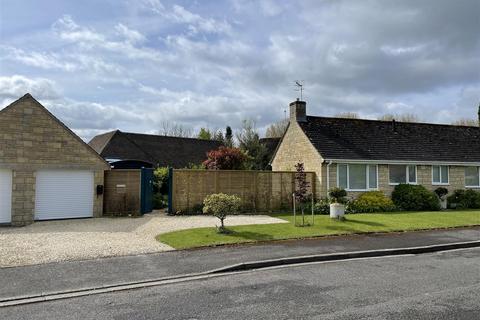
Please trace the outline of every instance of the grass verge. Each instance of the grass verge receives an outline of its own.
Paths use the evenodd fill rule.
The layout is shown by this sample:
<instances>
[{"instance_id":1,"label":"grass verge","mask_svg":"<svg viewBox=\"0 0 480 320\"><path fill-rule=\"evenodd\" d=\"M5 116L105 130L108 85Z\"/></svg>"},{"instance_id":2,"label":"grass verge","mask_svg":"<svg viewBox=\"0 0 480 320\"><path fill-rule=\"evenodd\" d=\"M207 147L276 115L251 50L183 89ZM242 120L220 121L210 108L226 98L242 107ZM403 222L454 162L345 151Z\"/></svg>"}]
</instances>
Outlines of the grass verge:
<instances>
[{"instance_id":1,"label":"grass verge","mask_svg":"<svg viewBox=\"0 0 480 320\"><path fill-rule=\"evenodd\" d=\"M346 215L346 221L339 221L323 215L315 215L314 225L303 227L296 227L293 223L293 216L289 214L275 214L271 216L288 221L289 223L268 224L260 225L228 226L228 216L225 222L227 227L231 232L227 234L218 234L215 227L207 228L199 228L184 230L161 234L156 237L157 240L178 249L182 249L207 246L276 240L309 238L322 236L361 233L410 231L417 230L458 227L480 225L480 210L475 210L465 211L420 212L383 213L373 214L358 214ZM306 215L306 222L311 224L311 217ZM301 222L301 217L297 217L297 223Z\"/></svg>"}]
</instances>

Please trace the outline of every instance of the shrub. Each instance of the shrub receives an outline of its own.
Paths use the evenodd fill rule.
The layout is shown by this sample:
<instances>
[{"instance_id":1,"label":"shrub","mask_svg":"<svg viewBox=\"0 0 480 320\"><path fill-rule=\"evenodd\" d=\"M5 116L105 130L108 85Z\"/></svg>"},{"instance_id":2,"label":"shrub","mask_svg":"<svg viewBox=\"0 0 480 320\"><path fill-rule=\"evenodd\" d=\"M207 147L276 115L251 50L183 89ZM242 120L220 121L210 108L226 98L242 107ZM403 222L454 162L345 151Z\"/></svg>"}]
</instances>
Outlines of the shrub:
<instances>
[{"instance_id":1,"label":"shrub","mask_svg":"<svg viewBox=\"0 0 480 320\"><path fill-rule=\"evenodd\" d=\"M434 191L438 197L439 197L442 201L444 198L448 193L448 189L444 187L438 187L438 188L434 190Z\"/></svg>"},{"instance_id":2,"label":"shrub","mask_svg":"<svg viewBox=\"0 0 480 320\"><path fill-rule=\"evenodd\" d=\"M328 215L329 213L329 200L327 199L321 199L315 202L314 202L313 206L314 214L319 214ZM305 208L305 212L308 214L311 213L311 202L309 202Z\"/></svg>"},{"instance_id":3,"label":"shrub","mask_svg":"<svg viewBox=\"0 0 480 320\"><path fill-rule=\"evenodd\" d=\"M333 202L336 203L344 203L346 202L345 197L347 196L347 192L343 189L339 188L333 188L329 191L329 195Z\"/></svg>"},{"instance_id":4,"label":"shrub","mask_svg":"<svg viewBox=\"0 0 480 320\"><path fill-rule=\"evenodd\" d=\"M453 194L447 198L448 203L450 207L461 209L476 209L480 208L480 193L470 189L465 190L459 189L455 190Z\"/></svg>"},{"instance_id":5,"label":"shrub","mask_svg":"<svg viewBox=\"0 0 480 320\"><path fill-rule=\"evenodd\" d=\"M314 213L319 214L329 215L330 211L330 203L328 199L321 199L315 203L314 212Z\"/></svg>"},{"instance_id":6,"label":"shrub","mask_svg":"<svg viewBox=\"0 0 480 320\"><path fill-rule=\"evenodd\" d=\"M362 213L385 212L394 211L396 208L392 200L379 191L370 191L361 194L358 198L348 203L348 213Z\"/></svg>"},{"instance_id":7,"label":"shrub","mask_svg":"<svg viewBox=\"0 0 480 320\"><path fill-rule=\"evenodd\" d=\"M154 184L153 182L154 189L154 193L165 194L169 193L168 192L168 182L169 168L167 167L159 167L154 170Z\"/></svg>"},{"instance_id":8,"label":"shrub","mask_svg":"<svg viewBox=\"0 0 480 320\"><path fill-rule=\"evenodd\" d=\"M410 211L423 210L427 211L430 210L440 210L440 204L436 195L432 192L428 190L423 186L420 185L402 184L397 185L392 193L392 198L394 205L398 208L402 210Z\"/></svg>"},{"instance_id":9,"label":"shrub","mask_svg":"<svg viewBox=\"0 0 480 320\"><path fill-rule=\"evenodd\" d=\"M237 148L232 148L221 146L216 150L212 150L207 153L207 160L204 161L203 164L206 169L215 170L238 170L245 169L246 162L249 158L243 151Z\"/></svg>"},{"instance_id":10,"label":"shrub","mask_svg":"<svg viewBox=\"0 0 480 320\"><path fill-rule=\"evenodd\" d=\"M233 195L229 195L221 193L208 195L203 202L204 206L202 211L207 214L211 214L220 219L221 225L218 232L223 233L227 232L224 226L224 219L229 215L238 213L241 203L241 199L237 196Z\"/></svg>"},{"instance_id":11,"label":"shrub","mask_svg":"<svg viewBox=\"0 0 480 320\"><path fill-rule=\"evenodd\" d=\"M165 195L159 194L158 193L153 195L153 209L160 209L164 208L168 206L168 195Z\"/></svg>"}]
</instances>

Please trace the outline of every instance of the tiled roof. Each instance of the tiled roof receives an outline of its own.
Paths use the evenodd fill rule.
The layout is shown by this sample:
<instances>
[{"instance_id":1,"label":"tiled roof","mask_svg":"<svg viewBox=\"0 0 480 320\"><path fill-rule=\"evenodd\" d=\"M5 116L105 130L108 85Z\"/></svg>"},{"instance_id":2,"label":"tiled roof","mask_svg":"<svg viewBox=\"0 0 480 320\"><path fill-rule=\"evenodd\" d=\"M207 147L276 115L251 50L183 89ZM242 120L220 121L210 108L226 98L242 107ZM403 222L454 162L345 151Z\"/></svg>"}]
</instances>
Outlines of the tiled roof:
<instances>
[{"instance_id":1,"label":"tiled roof","mask_svg":"<svg viewBox=\"0 0 480 320\"><path fill-rule=\"evenodd\" d=\"M318 117L307 116L307 122L298 122L309 139L324 159L380 160L419 161L472 162L480 162L480 128L476 127L415 123L353 119Z\"/></svg>"},{"instance_id":2,"label":"tiled roof","mask_svg":"<svg viewBox=\"0 0 480 320\"><path fill-rule=\"evenodd\" d=\"M182 168L186 167L190 164L199 164L206 159L206 153L211 150L219 147L221 143L217 141L175 137L133 133L128 133L117 130L94 137L89 143L100 155L106 159L131 160L139 160L151 163L160 166L169 166L175 168Z\"/></svg>"}]
</instances>

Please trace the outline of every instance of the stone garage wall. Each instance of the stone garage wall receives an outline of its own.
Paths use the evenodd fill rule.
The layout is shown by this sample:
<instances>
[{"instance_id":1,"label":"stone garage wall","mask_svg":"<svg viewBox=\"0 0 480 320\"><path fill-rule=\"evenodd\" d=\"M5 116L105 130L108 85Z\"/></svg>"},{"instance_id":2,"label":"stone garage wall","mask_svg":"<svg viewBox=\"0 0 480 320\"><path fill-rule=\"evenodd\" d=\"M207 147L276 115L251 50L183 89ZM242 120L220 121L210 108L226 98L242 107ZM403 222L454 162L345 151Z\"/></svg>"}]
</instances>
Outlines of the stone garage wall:
<instances>
[{"instance_id":1,"label":"stone garage wall","mask_svg":"<svg viewBox=\"0 0 480 320\"><path fill-rule=\"evenodd\" d=\"M103 171L110 169L108 164L100 158L98 154L50 113L34 98L28 94L0 111L0 167L13 170L12 203L12 225L23 225L33 222L34 218L35 192L35 171L42 169L66 169L89 170L94 171L94 185L103 185ZM94 195L94 216L101 216L103 207L103 196Z\"/></svg>"}]
</instances>

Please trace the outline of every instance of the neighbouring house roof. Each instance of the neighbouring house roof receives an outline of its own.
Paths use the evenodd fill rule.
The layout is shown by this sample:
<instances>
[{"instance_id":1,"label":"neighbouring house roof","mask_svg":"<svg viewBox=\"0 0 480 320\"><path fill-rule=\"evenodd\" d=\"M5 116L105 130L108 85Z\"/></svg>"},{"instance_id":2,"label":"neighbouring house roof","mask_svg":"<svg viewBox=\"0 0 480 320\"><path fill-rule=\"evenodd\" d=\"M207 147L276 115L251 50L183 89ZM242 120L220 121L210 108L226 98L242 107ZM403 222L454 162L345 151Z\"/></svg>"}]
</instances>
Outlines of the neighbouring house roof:
<instances>
[{"instance_id":1,"label":"neighbouring house roof","mask_svg":"<svg viewBox=\"0 0 480 320\"><path fill-rule=\"evenodd\" d=\"M155 166L169 166L175 168L182 168L186 167L190 164L199 164L205 160L207 152L213 149L217 149L222 143L218 141L197 139L193 138L186 138L122 132L118 130L95 136L88 144L93 148L105 159L132 160L138 160L150 163Z\"/></svg>"},{"instance_id":2,"label":"neighbouring house roof","mask_svg":"<svg viewBox=\"0 0 480 320\"><path fill-rule=\"evenodd\" d=\"M480 127L475 127L420 123L412 123L389 121L318 117L308 116L306 122L298 122L308 138L324 159L370 160L446 162L480 162Z\"/></svg>"}]
</instances>

